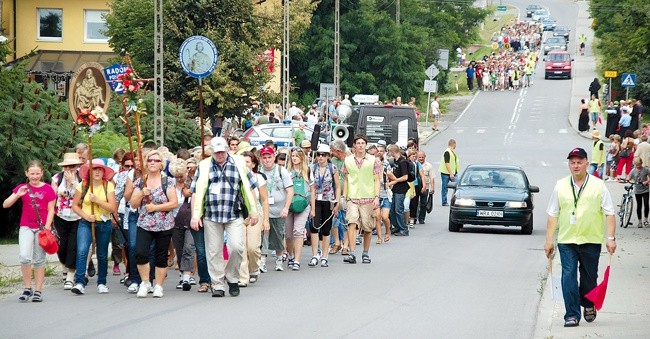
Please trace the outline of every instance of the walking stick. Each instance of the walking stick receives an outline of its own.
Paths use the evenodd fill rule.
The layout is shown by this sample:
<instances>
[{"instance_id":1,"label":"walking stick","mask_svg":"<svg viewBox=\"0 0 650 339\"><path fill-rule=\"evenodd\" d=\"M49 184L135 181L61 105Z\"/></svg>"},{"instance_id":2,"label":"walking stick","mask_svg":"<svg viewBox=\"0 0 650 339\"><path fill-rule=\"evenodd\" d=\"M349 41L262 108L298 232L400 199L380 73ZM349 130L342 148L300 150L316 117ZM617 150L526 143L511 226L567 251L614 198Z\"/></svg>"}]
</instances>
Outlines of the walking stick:
<instances>
[{"instance_id":1,"label":"walking stick","mask_svg":"<svg viewBox=\"0 0 650 339\"><path fill-rule=\"evenodd\" d=\"M93 171L92 164L92 136L88 136L88 144L89 148L88 152L89 162L88 182L90 193L93 194L93 180L92 175ZM95 224L94 220L91 224L92 246L92 253L94 253L96 248L96 241ZM95 215L95 207L93 202L91 201L90 205L91 207L91 215Z\"/></svg>"}]
</instances>

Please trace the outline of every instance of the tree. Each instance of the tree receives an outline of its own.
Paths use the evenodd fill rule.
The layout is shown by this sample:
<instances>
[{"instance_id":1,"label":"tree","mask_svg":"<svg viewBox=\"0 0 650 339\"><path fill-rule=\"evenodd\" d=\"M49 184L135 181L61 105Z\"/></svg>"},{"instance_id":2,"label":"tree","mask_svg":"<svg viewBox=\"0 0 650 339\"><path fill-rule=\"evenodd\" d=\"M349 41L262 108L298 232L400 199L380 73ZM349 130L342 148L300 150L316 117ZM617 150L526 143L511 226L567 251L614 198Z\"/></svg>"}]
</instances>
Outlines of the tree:
<instances>
[{"instance_id":1,"label":"tree","mask_svg":"<svg viewBox=\"0 0 650 339\"><path fill-rule=\"evenodd\" d=\"M44 180L48 180L53 173L58 170L57 164L65 151L71 147L76 139L73 135L74 123L70 117L67 104L59 101L59 97L57 93L45 90L41 84L27 81L23 63L18 63L12 68L0 68L0 164L0 190L3 194L2 201L6 198L17 184L25 181L24 166L31 160L40 160L46 169ZM0 219L11 227L0 227L0 235L14 234L20 215L20 208L14 206L11 210L0 210ZM7 55L13 52L8 47L9 42L2 42L0 46L0 61L4 64Z\"/></svg>"},{"instance_id":2,"label":"tree","mask_svg":"<svg viewBox=\"0 0 650 339\"><path fill-rule=\"evenodd\" d=\"M647 61L650 57L650 3L644 0L590 0L590 12L595 21L593 25L595 35L598 39L595 45L598 52L602 57L598 68L600 72L607 70L613 70L619 73L637 73L637 86L630 91L633 96L646 102L650 101L650 91L647 84L650 79L647 69L649 65ZM613 86L615 91L621 91L620 81L614 81Z\"/></svg>"},{"instance_id":3,"label":"tree","mask_svg":"<svg viewBox=\"0 0 650 339\"><path fill-rule=\"evenodd\" d=\"M189 0L165 1L164 16L164 38L165 98L186 107L194 114L198 113L197 81L184 73L178 61L178 50L185 39L194 35L202 35L212 40L219 50L219 63L214 73L203 81L206 114L222 113L227 116L236 116L242 112L245 104L261 94L260 89L270 78L262 56L264 50L275 45L278 40L263 30L270 24L262 17L254 15L252 2L236 0L201 1ZM109 42L112 48L117 51L124 49L131 52L135 67L143 77L151 77L153 73L153 9L149 0L116 0L111 3L112 10L107 19Z\"/></svg>"},{"instance_id":4,"label":"tree","mask_svg":"<svg viewBox=\"0 0 650 339\"><path fill-rule=\"evenodd\" d=\"M450 49L468 44L477 38L477 28L475 24L485 18L487 11L472 6L471 2L452 2L437 0L424 2L413 0L402 0L401 21L399 25L395 22L394 6L375 0L352 0L341 4L340 11L341 48L341 93L376 93L382 101L399 96L405 97L418 96L422 91L422 84L426 77L424 73L427 66L437 60L439 47ZM303 97L302 104L308 104L313 92L318 92L320 82L333 82L334 0L322 0L316 10L310 27L296 42L291 44L291 75L295 90ZM446 76L441 75L438 80L443 80L439 85L443 90Z\"/></svg>"}]
</instances>

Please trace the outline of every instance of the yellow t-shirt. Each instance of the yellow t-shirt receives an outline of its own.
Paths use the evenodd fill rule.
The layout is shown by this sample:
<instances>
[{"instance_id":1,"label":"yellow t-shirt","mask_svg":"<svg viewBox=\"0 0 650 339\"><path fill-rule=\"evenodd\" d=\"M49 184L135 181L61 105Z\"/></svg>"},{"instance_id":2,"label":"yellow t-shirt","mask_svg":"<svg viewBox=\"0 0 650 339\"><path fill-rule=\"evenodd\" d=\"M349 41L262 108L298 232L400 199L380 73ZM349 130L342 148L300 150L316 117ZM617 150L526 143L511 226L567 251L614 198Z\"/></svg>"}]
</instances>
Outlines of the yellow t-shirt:
<instances>
[{"instance_id":1,"label":"yellow t-shirt","mask_svg":"<svg viewBox=\"0 0 650 339\"><path fill-rule=\"evenodd\" d=\"M108 201L107 198L106 193L114 192L115 188L113 182L108 182L105 191L103 186L93 186L93 194L100 200L104 201ZM94 204L94 213L98 221L105 219L110 220L110 212L102 208L98 204ZM91 214L91 203L89 199L90 195L90 188L85 196L82 205L82 209L86 214ZM77 185L76 190L82 193L82 183Z\"/></svg>"}]
</instances>

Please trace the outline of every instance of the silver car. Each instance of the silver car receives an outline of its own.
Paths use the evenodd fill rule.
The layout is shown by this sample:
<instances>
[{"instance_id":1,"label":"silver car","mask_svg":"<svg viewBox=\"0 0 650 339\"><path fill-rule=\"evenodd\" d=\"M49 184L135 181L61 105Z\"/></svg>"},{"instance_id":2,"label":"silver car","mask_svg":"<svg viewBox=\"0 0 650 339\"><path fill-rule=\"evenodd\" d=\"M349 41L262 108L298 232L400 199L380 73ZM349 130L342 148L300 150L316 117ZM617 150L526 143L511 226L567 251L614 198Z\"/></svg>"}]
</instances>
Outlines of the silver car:
<instances>
[{"instance_id":1,"label":"silver car","mask_svg":"<svg viewBox=\"0 0 650 339\"><path fill-rule=\"evenodd\" d=\"M533 13L532 18L535 21L539 21L550 18L550 14L548 10L544 9L538 9Z\"/></svg>"},{"instance_id":2,"label":"silver car","mask_svg":"<svg viewBox=\"0 0 650 339\"><path fill-rule=\"evenodd\" d=\"M293 147L292 136L295 130L299 129L299 122L295 122L292 124L277 123L258 125L254 126L245 131L242 136L250 139L250 145L256 147L263 146L267 140L271 140L275 143L277 147ZM310 126L306 125L304 129L305 133L305 140L311 140L313 132L313 130ZM320 136L320 142L325 142L324 137Z\"/></svg>"},{"instance_id":3,"label":"silver car","mask_svg":"<svg viewBox=\"0 0 650 339\"><path fill-rule=\"evenodd\" d=\"M544 43L544 55L547 55L549 51L555 50L559 50L566 51L567 49L567 43L564 37L548 37Z\"/></svg>"}]
</instances>

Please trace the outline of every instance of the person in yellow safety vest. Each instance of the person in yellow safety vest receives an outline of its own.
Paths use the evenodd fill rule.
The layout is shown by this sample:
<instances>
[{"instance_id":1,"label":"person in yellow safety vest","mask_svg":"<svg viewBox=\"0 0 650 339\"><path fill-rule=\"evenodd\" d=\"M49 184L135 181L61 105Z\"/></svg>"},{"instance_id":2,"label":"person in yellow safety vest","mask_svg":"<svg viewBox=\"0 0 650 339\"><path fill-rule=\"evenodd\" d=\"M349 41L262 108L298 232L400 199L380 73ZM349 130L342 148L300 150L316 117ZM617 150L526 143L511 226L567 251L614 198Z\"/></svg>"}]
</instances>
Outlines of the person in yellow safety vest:
<instances>
[{"instance_id":1,"label":"person in yellow safety vest","mask_svg":"<svg viewBox=\"0 0 650 339\"><path fill-rule=\"evenodd\" d=\"M456 178L459 168L459 160L455 152L456 142L453 138L448 141L448 147L442 155L439 168L441 175L442 188L441 189L442 206L448 206L448 184L450 181L455 182Z\"/></svg>"},{"instance_id":2,"label":"person in yellow safety vest","mask_svg":"<svg viewBox=\"0 0 650 339\"><path fill-rule=\"evenodd\" d=\"M561 282L566 313L564 314L565 328L578 326L581 318L580 305L584 307L584 319L588 322L594 321L597 314L593 302L583 296L597 286L598 265L601 248L605 235L605 225L607 234L606 247L611 256L616 251L615 232L615 210L609 191L602 180L587 174L588 161L586 151L581 148L574 148L567 156L570 175L557 181L547 209L548 218L544 249L547 258L552 258L555 249L553 241L556 227L558 231L557 238L557 248L559 252L562 269ZM580 273L578 280L578 264Z\"/></svg>"},{"instance_id":3,"label":"person in yellow safety vest","mask_svg":"<svg viewBox=\"0 0 650 339\"><path fill-rule=\"evenodd\" d=\"M589 174L592 175L597 172L599 178L603 179L603 171L605 163L605 154L606 154L603 141L601 140L601 136L600 131L594 129L591 133L592 139L593 140L592 147L591 160L589 170Z\"/></svg>"},{"instance_id":4,"label":"person in yellow safety vest","mask_svg":"<svg viewBox=\"0 0 650 339\"><path fill-rule=\"evenodd\" d=\"M592 94L591 97L590 101L588 103L590 115L590 119L592 123L594 130L596 127L597 122L598 124L599 115L601 108L602 105L600 101L596 96Z\"/></svg>"}]
</instances>

